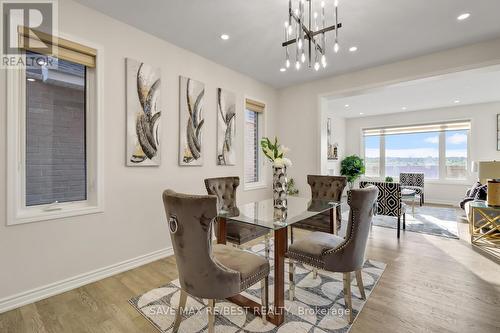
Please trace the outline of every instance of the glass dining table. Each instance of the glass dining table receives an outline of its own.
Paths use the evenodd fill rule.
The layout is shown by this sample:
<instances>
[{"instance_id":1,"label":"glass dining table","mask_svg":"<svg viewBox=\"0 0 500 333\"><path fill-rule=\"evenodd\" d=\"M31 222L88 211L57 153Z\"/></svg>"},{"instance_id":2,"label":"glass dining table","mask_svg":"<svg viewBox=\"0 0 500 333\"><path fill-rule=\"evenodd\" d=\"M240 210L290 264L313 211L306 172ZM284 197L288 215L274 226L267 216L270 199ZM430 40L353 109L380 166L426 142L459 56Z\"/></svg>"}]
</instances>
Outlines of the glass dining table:
<instances>
[{"instance_id":1,"label":"glass dining table","mask_svg":"<svg viewBox=\"0 0 500 333\"><path fill-rule=\"evenodd\" d=\"M276 208L272 199L253 202L241 205L228 210L220 210L218 214L218 227L217 242L221 244L226 244L226 225L227 221L249 224L269 229L270 232L274 232L274 301L272 306L267 310L267 317L269 321L278 326L284 322L285 310L285 275L284 262L288 244L288 228L295 223L303 221L322 213L329 212L330 228L330 233L336 233L337 229L337 207L340 206L340 202L321 200L312 200L307 198L295 197L288 197L286 204L286 208ZM252 311L257 315L261 316L260 304L240 294L229 299L232 302Z\"/></svg>"}]
</instances>

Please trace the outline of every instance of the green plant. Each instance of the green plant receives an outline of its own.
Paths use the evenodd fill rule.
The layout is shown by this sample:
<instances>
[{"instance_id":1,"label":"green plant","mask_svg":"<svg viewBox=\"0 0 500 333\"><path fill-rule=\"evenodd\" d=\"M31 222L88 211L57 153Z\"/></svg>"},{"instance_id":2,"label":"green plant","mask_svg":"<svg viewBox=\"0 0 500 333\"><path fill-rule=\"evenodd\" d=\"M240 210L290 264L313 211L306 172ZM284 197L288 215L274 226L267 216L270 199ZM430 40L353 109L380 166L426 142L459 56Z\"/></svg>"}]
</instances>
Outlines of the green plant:
<instances>
[{"instance_id":1,"label":"green plant","mask_svg":"<svg viewBox=\"0 0 500 333\"><path fill-rule=\"evenodd\" d=\"M388 176L386 177L385 178L385 182L393 182L394 181L393 177Z\"/></svg>"},{"instance_id":2,"label":"green plant","mask_svg":"<svg viewBox=\"0 0 500 333\"><path fill-rule=\"evenodd\" d=\"M288 181L287 195L294 196L298 196L299 192L300 191L296 188L295 181L293 178L290 178L289 183Z\"/></svg>"},{"instance_id":3,"label":"green plant","mask_svg":"<svg viewBox=\"0 0 500 333\"><path fill-rule=\"evenodd\" d=\"M349 188L352 189L355 181L357 179L363 174L365 173L365 167L363 159L356 155L351 155L343 159L341 163L341 175L346 176L349 184Z\"/></svg>"}]
</instances>

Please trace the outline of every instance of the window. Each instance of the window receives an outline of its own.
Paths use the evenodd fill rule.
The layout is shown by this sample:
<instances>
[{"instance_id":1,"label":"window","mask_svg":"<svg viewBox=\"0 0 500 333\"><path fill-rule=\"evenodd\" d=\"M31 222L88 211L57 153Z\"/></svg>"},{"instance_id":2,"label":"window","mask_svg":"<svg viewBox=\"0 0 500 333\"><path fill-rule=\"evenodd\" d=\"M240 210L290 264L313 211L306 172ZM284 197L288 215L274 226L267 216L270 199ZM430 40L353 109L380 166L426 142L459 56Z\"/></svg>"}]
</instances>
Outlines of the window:
<instances>
[{"instance_id":1,"label":"window","mask_svg":"<svg viewBox=\"0 0 500 333\"><path fill-rule=\"evenodd\" d=\"M368 177L380 177L380 148L381 136L366 136L365 139L365 165L366 169L365 174Z\"/></svg>"},{"instance_id":2,"label":"window","mask_svg":"<svg viewBox=\"0 0 500 333\"><path fill-rule=\"evenodd\" d=\"M8 224L17 224L91 213L102 211L102 197L99 193L100 187L100 165L98 140L100 133L98 122L99 111L97 98L98 84L96 66L97 50L59 38L54 46L58 53L48 55L36 53L34 49L26 49L25 59L26 67L8 71L8 95L9 113L8 134L9 160L8 169ZM53 42L50 38L44 42Z\"/></svg>"},{"instance_id":3,"label":"window","mask_svg":"<svg viewBox=\"0 0 500 333\"><path fill-rule=\"evenodd\" d=\"M435 180L462 180L468 178L468 139L470 127L470 121L448 123L374 129L367 129L363 131L364 141L364 152L366 167L366 176L383 178L387 176L398 178L401 172L413 172L424 173L426 179Z\"/></svg>"},{"instance_id":4,"label":"window","mask_svg":"<svg viewBox=\"0 0 500 333\"><path fill-rule=\"evenodd\" d=\"M262 122L263 112L265 108L265 105L259 102L247 99L245 107L245 142L244 140L245 150L244 176L245 188L251 188L257 186L263 185L263 181L260 169L260 139L262 136Z\"/></svg>"}]
</instances>

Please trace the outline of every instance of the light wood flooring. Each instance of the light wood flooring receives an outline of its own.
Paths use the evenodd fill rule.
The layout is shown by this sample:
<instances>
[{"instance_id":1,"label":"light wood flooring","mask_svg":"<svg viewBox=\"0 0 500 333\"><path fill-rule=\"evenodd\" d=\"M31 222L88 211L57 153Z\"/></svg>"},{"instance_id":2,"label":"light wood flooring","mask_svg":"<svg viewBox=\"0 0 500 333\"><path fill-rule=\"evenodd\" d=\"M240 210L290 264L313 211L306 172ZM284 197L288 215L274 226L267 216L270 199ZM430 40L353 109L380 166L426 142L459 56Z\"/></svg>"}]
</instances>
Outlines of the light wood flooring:
<instances>
[{"instance_id":1,"label":"light wood flooring","mask_svg":"<svg viewBox=\"0 0 500 333\"><path fill-rule=\"evenodd\" d=\"M500 265L473 250L467 240L467 224L459 224L462 240L449 239L409 232L403 233L398 242L395 230L373 226L368 245L367 257L387 263L387 268L352 328L351 333L365 332L369 333L380 332L460 332L473 333L500 332ZM127 303L129 299L177 278L175 258L169 257L138 268L20 308L0 314L0 333L35 332L157 332L136 310ZM300 231L295 234L300 238Z\"/></svg>"}]
</instances>

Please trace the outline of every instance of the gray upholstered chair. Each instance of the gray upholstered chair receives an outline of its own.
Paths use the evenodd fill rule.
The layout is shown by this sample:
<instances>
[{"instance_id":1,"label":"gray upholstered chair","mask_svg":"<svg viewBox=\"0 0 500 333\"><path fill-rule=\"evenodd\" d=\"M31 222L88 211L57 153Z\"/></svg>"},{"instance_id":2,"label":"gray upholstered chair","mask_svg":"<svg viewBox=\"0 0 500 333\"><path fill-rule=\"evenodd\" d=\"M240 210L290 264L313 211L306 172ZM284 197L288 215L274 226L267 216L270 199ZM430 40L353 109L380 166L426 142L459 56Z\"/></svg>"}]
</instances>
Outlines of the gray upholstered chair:
<instances>
[{"instance_id":1,"label":"gray upholstered chair","mask_svg":"<svg viewBox=\"0 0 500 333\"><path fill-rule=\"evenodd\" d=\"M237 209L236 202L236 190L240 183L239 177L220 177L218 178L209 178L204 180L205 186L208 194L217 196L218 202L218 208L224 210L229 211ZM269 258L270 245L269 234L269 229L247 224L233 222L229 220L226 223L226 241L241 247L243 244L263 236L265 237L265 255L268 260Z\"/></svg>"},{"instance_id":2,"label":"gray upholstered chair","mask_svg":"<svg viewBox=\"0 0 500 333\"><path fill-rule=\"evenodd\" d=\"M240 293L261 280L262 318L266 323L266 311L268 303L268 279L270 268L269 262L261 256L229 246L219 244L212 246L212 227L213 221L217 215L217 198L213 196L197 196L180 194L167 189L163 194L163 199L178 270L181 289L181 295L173 329L176 333L179 327L188 294L194 297L208 299L208 312L209 318L208 329L210 333L214 332L214 308L216 299L225 299Z\"/></svg>"},{"instance_id":3,"label":"gray upholstered chair","mask_svg":"<svg viewBox=\"0 0 500 333\"><path fill-rule=\"evenodd\" d=\"M425 173L400 173L399 180L402 189L408 189L415 190L416 194L420 196L420 207L425 203L424 196L424 185Z\"/></svg>"},{"instance_id":4,"label":"gray upholstered chair","mask_svg":"<svg viewBox=\"0 0 500 333\"><path fill-rule=\"evenodd\" d=\"M347 183L346 177L340 176L307 175L307 181L311 189L312 200L318 200L340 201L342 194ZM293 242L293 228L299 228L314 231L331 232L330 227L330 213L327 211L300 222L293 224L291 230L291 242ZM341 224L341 209L339 205L337 208L337 227L340 228Z\"/></svg>"},{"instance_id":5,"label":"gray upholstered chair","mask_svg":"<svg viewBox=\"0 0 500 333\"><path fill-rule=\"evenodd\" d=\"M401 215L403 218L403 230L406 230L406 205L402 202L401 185L398 183L367 181L362 181L360 184L360 188L371 186L376 186L379 191L377 201L377 207L376 214L379 215L397 217L397 238L400 238L401 220Z\"/></svg>"},{"instance_id":6,"label":"gray upholstered chair","mask_svg":"<svg viewBox=\"0 0 500 333\"><path fill-rule=\"evenodd\" d=\"M366 245L374 211L374 205L379 191L376 187L372 186L368 188L352 190L348 223L345 239L327 232L314 232L305 237L298 240L289 246L287 254L289 261L289 298L293 302L295 289L294 273L296 261L324 270L343 273L345 305L349 308L349 322L352 323L353 317L351 295L351 273L354 272L362 299L366 299L362 278L361 270L364 264Z\"/></svg>"}]
</instances>

